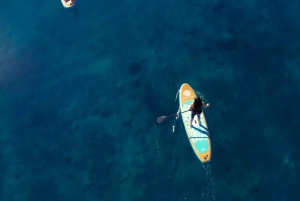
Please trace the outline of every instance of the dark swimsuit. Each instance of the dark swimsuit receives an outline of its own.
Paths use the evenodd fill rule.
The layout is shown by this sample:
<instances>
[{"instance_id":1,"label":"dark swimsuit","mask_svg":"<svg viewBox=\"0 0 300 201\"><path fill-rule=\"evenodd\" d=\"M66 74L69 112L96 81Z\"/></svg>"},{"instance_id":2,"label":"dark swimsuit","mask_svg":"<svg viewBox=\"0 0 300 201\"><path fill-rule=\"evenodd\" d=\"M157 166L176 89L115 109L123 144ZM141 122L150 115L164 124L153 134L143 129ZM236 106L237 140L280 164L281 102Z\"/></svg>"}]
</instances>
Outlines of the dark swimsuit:
<instances>
[{"instance_id":1,"label":"dark swimsuit","mask_svg":"<svg viewBox=\"0 0 300 201\"><path fill-rule=\"evenodd\" d=\"M202 108L199 108L195 109L191 108L191 115L192 119L195 115L200 115L202 112Z\"/></svg>"}]
</instances>

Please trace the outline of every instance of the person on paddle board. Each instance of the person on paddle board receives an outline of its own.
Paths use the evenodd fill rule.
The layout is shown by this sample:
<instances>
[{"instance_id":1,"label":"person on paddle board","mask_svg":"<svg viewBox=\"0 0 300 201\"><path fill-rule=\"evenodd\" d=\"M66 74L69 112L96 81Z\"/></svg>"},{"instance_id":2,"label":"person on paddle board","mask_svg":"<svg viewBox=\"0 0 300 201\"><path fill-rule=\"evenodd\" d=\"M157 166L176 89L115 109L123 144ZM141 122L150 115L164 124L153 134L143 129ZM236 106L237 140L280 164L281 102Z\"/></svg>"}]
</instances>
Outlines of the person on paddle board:
<instances>
[{"instance_id":1,"label":"person on paddle board","mask_svg":"<svg viewBox=\"0 0 300 201\"><path fill-rule=\"evenodd\" d=\"M192 122L195 115L197 115L199 124L199 126L201 125L200 116L202 112L202 107L205 108L209 107L210 105L209 103L205 104L201 99L200 97L197 97L193 100L195 101L191 104L189 109L191 112L190 126L192 126Z\"/></svg>"}]
</instances>

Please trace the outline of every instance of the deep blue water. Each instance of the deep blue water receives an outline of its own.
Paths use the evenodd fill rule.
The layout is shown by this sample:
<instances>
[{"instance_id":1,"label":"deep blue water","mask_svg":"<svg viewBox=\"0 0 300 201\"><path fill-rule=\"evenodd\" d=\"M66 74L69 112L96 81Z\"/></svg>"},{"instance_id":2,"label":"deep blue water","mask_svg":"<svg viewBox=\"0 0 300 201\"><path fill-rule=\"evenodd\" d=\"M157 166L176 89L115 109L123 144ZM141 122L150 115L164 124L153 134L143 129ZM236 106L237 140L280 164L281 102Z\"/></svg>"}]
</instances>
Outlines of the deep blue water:
<instances>
[{"instance_id":1,"label":"deep blue water","mask_svg":"<svg viewBox=\"0 0 300 201\"><path fill-rule=\"evenodd\" d=\"M66 11L60 1L25 1L17 2L0 0L0 200L8 201L164 201L206 200L235 201L243 200L256 201L271 201L300 200L299 149L300 139L299 108L300 92L300 3L295 0L286 1L272 0L211 0L113 1L79 1L74 10ZM196 90L202 93L211 105L205 112L212 143L212 163L204 167L193 152L181 122L176 121L176 131L172 133L173 117L160 124L156 123L157 116L175 114L179 106L176 94L182 83L188 83Z\"/></svg>"}]
</instances>

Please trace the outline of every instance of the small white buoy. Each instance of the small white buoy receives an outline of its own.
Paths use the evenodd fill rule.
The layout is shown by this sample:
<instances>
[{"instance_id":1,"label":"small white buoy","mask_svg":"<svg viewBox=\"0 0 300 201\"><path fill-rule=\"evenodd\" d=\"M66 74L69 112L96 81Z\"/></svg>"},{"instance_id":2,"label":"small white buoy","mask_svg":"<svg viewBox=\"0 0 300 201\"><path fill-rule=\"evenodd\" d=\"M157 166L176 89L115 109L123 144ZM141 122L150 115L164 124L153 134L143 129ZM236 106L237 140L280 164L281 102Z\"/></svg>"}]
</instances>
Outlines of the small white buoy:
<instances>
[{"instance_id":1,"label":"small white buoy","mask_svg":"<svg viewBox=\"0 0 300 201\"><path fill-rule=\"evenodd\" d=\"M63 5L65 9L70 9L74 7L75 7L75 6L77 2L77 0L61 0L62 4Z\"/></svg>"}]
</instances>

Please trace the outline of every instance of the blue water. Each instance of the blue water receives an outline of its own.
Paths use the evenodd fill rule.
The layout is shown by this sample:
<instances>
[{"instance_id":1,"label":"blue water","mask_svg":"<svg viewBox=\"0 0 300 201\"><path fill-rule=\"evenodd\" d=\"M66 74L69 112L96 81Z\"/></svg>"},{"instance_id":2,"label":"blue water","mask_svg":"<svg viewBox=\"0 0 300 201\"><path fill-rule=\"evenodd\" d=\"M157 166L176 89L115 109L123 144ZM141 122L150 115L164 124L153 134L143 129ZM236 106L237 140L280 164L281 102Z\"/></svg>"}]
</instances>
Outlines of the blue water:
<instances>
[{"instance_id":1,"label":"blue water","mask_svg":"<svg viewBox=\"0 0 300 201\"><path fill-rule=\"evenodd\" d=\"M60 1L0 1L0 200L9 201L174 201L196 200L247 201L300 200L299 150L300 48L300 5L298 1L260 0L229 0L95 1L78 1L75 9L68 11L63 8ZM173 117L167 118L161 124L155 123L158 116L176 113L178 106L177 91L184 82L191 84L194 89L204 94L211 107L204 110L212 141L212 162L204 167L194 154L180 121L175 121L176 129L172 133Z\"/></svg>"}]
</instances>

